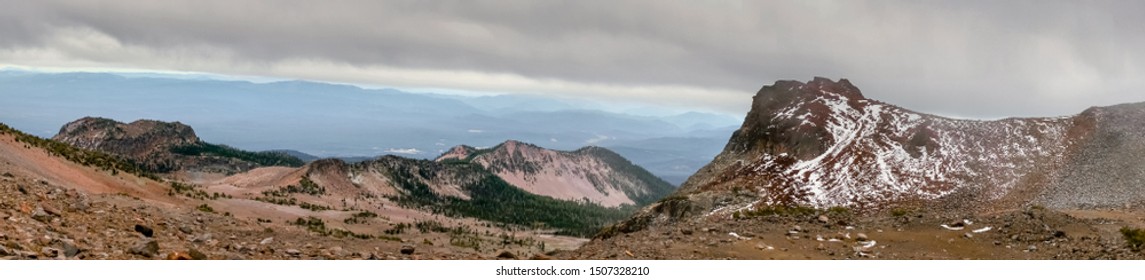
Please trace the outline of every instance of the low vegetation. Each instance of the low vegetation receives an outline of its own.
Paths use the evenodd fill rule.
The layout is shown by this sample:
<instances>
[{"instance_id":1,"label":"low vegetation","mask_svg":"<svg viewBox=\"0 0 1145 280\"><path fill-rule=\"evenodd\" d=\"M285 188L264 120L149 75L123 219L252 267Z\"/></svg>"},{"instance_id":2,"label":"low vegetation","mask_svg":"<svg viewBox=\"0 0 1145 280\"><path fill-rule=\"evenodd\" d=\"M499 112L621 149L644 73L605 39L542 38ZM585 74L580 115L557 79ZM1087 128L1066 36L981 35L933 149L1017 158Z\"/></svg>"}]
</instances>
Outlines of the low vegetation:
<instances>
[{"instance_id":1,"label":"low vegetation","mask_svg":"<svg viewBox=\"0 0 1145 280\"><path fill-rule=\"evenodd\" d=\"M168 196L182 195L189 198L203 200L216 200L222 198L234 198L228 194L218 193L208 193L200 189L197 185L172 181L169 183L170 187L168 191Z\"/></svg>"},{"instance_id":2,"label":"low vegetation","mask_svg":"<svg viewBox=\"0 0 1145 280\"><path fill-rule=\"evenodd\" d=\"M396 235L405 233L407 229L411 227L411 225L406 223L397 223L399 224L395 224L392 228L384 230L383 233L389 235Z\"/></svg>"},{"instance_id":3,"label":"low vegetation","mask_svg":"<svg viewBox=\"0 0 1145 280\"><path fill-rule=\"evenodd\" d=\"M333 208L331 207L317 204L313 204L305 202L300 202L299 205L301 208L313 211L321 211L332 210Z\"/></svg>"},{"instance_id":4,"label":"low vegetation","mask_svg":"<svg viewBox=\"0 0 1145 280\"><path fill-rule=\"evenodd\" d=\"M290 196L293 194L301 194L315 196L326 195L326 189L318 185L307 176L303 176L297 185L290 185L271 190L262 191L262 196L254 198L254 200L280 205L294 206L297 205L302 208L313 211L319 211L332 210L332 207L323 205L301 202L297 198Z\"/></svg>"},{"instance_id":5,"label":"low vegetation","mask_svg":"<svg viewBox=\"0 0 1145 280\"><path fill-rule=\"evenodd\" d=\"M346 224L366 224L370 219L378 217L376 213L368 211L360 211L360 212L353 214L350 218L346 218L343 222Z\"/></svg>"},{"instance_id":6,"label":"low vegetation","mask_svg":"<svg viewBox=\"0 0 1145 280\"><path fill-rule=\"evenodd\" d=\"M1137 228L1123 227L1120 231L1123 235L1126 241L1128 246L1132 249L1136 251L1140 251L1145 245L1145 229Z\"/></svg>"},{"instance_id":7,"label":"low vegetation","mask_svg":"<svg viewBox=\"0 0 1145 280\"><path fill-rule=\"evenodd\" d=\"M254 152L246 151L223 145L219 145L207 143L199 143L195 144L172 147L170 151L177 154L192 156L209 155L236 159L255 163L264 166L280 166L299 167L305 164L302 160L282 152Z\"/></svg>"},{"instance_id":8,"label":"low vegetation","mask_svg":"<svg viewBox=\"0 0 1145 280\"><path fill-rule=\"evenodd\" d=\"M314 217L307 217L305 218L299 218L292 222L290 224L305 228L309 231L316 233L323 236L330 236L338 238L351 237L361 239L372 239L376 237L368 234L361 234L346 230L337 228L328 228L322 219Z\"/></svg>"},{"instance_id":9,"label":"low vegetation","mask_svg":"<svg viewBox=\"0 0 1145 280\"><path fill-rule=\"evenodd\" d=\"M273 190L262 191L262 195L269 197L287 197L291 194L302 194L314 196L321 196L326 194L326 188L318 185L307 176L303 176L300 180L298 185L289 185Z\"/></svg>"},{"instance_id":10,"label":"low vegetation","mask_svg":"<svg viewBox=\"0 0 1145 280\"><path fill-rule=\"evenodd\" d=\"M206 204L200 204L196 209L200 211L210 213L214 213L215 211L213 208Z\"/></svg>"}]
</instances>

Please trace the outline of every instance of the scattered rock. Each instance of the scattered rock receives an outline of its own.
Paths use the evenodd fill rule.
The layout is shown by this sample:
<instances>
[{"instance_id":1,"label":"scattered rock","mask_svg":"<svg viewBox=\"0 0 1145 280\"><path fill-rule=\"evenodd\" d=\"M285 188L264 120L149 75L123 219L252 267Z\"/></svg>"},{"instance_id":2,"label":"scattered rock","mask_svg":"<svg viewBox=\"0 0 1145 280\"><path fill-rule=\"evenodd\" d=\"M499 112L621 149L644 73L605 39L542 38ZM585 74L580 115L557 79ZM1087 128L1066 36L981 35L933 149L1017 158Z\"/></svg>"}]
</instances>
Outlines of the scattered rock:
<instances>
[{"instance_id":1,"label":"scattered rock","mask_svg":"<svg viewBox=\"0 0 1145 280\"><path fill-rule=\"evenodd\" d=\"M54 248L48 247L43 247L40 252L42 256L49 258L54 258L58 256L58 250Z\"/></svg>"},{"instance_id":2,"label":"scattered rock","mask_svg":"<svg viewBox=\"0 0 1145 280\"><path fill-rule=\"evenodd\" d=\"M536 254L531 257L530 260L550 260L554 259L552 257L545 254Z\"/></svg>"},{"instance_id":3,"label":"scattered rock","mask_svg":"<svg viewBox=\"0 0 1145 280\"><path fill-rule=\"evenodd\" d=\"M825 215L821 215L819 216L818 216L817 220L822 223L829 223L830 219Z\"/></svg>"},{"instance_id":4,"label":"scattered rock","mask_svg":"<svg viewBox=\"0 0 1145 280\"><path fill-rule=\"evenodd\" d=\"M516 255L511 252L507 251L501 251L496 257L499 259L515 259L517 258Z\"/></svg>"},{"instance_id":5,"label":"scattered rock","mask_svg":"<svg viewBox=\"0 0 1145 280\"><path fill-rule=\"evenodd\" d=\"M38 206L32 211L31 216L33 219L41 222L46 223L50 222L52 218L52 215L45 211L45 209L39 206Z\"/></svg>"},{"instance_id":6,"label":"scattered rock","mask_svg":"<svg viewBox=\"0 0 1145 280\"><path fill-rule=\"evenodd\" d=\"M1030 245L1027 247L1027 251L1029 252L1033 252L1038 250L1037 246L1033 245Z\"/></svg>"},{"instance_id":7,"label":"scattered rock","mask_svg":"<svg viewBox=\"0 0 1145 280\"><path fill-rule=\"evenodd\" d=\"M856 240L859 241L868 241L869 239L869 238L866 234L862 233L858 233L856 236Z\"/></svg>"},{"instance_id":8,"label":"scattered rock","mask_svg":"<svg viewBox=\"0 0 1145 280\"><path fill-rule=\"evenodd\" d=\"M296 257L301 255L301 251L297 249L288 249L284 252L287 254L291 256L295 256Z\"/></svg>"},{"instance_id":9,"label":"scattered rock","mask_svg":"<svg viewBox=\"0 0 1145 280\"><path fill-rule=\"evenodd\" d=\"M76 212L87 212L91 207L91 203L87 197L83 194L79 194L77 199L73 200L70 204L69 202L68 205L69 210Z\"/></svg>"},{"instance_id":10,"label":"scattered rock","mask_svg":"<svg viewBox=\"0 0 1145 280\"><path fill-rule=\"evenodd\" d=\"M973 238L973 234L971 233L965 233L964 232L963 237L969 239Z\"/></svg>"},{"instance_id":11,"label":"scattered rock","mask_svg":"<svg viewBox=\"0 0 1145 280\"><path fill-rule=\"evenodd\" d=\"M62 212L49 204L43 203L39 205L44 211L50 215L55 216L59 216L63 213Z\"/></svg>"},{"instance_id":12,"label":"scattered rock","mask_svg":"<svg viewBox=\"0 0 1145 280\"><path fill-rule=\"evenodd\" d=\"M153 237L154 232L153 229L147 226L136 224L134 227L134 231L139 233L148 238Z\"/></svg>"},{"instance_id":13,"label":"scattered rock","mask_svg":"<svg viewBox=\"0 0 1145 280\"><path fill-rule=\"evenodd\" d=\"M415 247L411 245L404 245L400 248L399 252L404 255L412 255L415 251Z\"/></svg>"},{"instance_id":14,"label":"scattered rock","mask_svg":"<svg viewBox=\"0 0 1145 280\"><path fill-rule=\"evenodd\" d=\"M145 239L135 243L137 244L129 249L129 253L149 258L153 258L159 254L159 246L157 241L152 239Z\"/></svg>"},{"instance_id":15,"label":"scattered rock","mask_svg":"<svg viewBox=\"0 0 1145 280\"><path fill-rule=\"evenodd\" d=\"M60 239L53 242L54 246L59 247L66 257L70 258L75 256L79 254L80 250L72 241Z\"/></svg>"},{"instance_id":16,"label":"scattered rock","mask_svg":"<svg viewBox=\"0 0 1145 280\"><path fill-rule=\"evenodd\" d=\"M343 259L347 257L351 254L350 252L343 249L343 248L339 246L335 246L335 247L329 249L329 252L332 257L336 258Z\"/></svg>"},{"instance_id":17,"label":"scattered rock","mask_svg":"<svg viewBox=\"0 0 1145 280\"><path fill-rule=\"evenodd\" d=\"M693 233L694 232L690 229L686 228L682 229L681 228L681 233L685 235L692 235Z\"/></svg>"},{"instance_id":18,"label":"scattered rock","mask_svg":"<svg viewBox=\"0 0 1145 280\"><path fill-rule=\"evenodd\" d=\"M797 225L793 227L792 231L798 232L802 232L803 231L801 227L798 225Z\"/></svg>"},{"instance_id":19,"label":"scattered rock","mask_svg":"<svg viewBox=\"0 0 1145 280\"><path fill-rule=\"evenodd\" d=\"M273 237L269 237L264 239L259 242L260 245L267 245L273 242L274 238Z\"/></svg>"},{"instance_id":20,"label":"scattered rock","mask_svg":"<svg viewBox=\"0 0 1145 280\"><path fill-rule=\"evenodd\" d=\"M192 260L207 260L208 258L205 254L193 248L188 251L188 255L190 256Z\"/></svg>"},{"instance_id":21,"label":"scattered rock","mask_svg":"<svg viewBox=\"0 0 1145 280\"><path fill-rule=\"evenodd\" d=\"M178 229L179 231L184 233L185 234L192 234L193 232L193 228L189 226L185 225L181 225L183 226L179 226Z\"/></svg>"},{"instance_id":22,"label":"scattered rock","mask_svg":"<svg viewBox=\"0 0 1145 280\"><path fill-rule=\"evenodd\" d=\"M195 243L200 243L208 241L213 239L213 235L209 233L208 233L201 235L192 239L191 241Z\"/></svg>"}]
</instances>

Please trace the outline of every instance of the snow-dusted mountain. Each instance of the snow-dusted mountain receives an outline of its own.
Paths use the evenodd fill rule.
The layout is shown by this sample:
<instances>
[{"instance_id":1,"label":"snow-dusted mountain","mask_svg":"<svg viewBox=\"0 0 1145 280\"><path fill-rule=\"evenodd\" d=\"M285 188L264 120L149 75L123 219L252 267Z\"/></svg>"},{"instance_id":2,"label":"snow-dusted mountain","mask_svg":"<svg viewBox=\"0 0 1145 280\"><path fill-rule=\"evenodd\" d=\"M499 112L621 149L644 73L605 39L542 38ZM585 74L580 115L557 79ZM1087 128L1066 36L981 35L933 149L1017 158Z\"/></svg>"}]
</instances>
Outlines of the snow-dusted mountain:
<instances>
[{"instance_id":1,"label":"snow-dusted mountain","mask_svg":"<svg viewBox=\"0 0 1145 280\"><path fill-rule=\"evenodd\" d=\"M915 112L864 97L859 89L846 80L815 79L809 82L780 81L760 89L742 126L733 135L721 154L687 180L672 198L646 208L631 226L659 218L677 218L694 214L719 215L775 204L821 207L844 206L862 208L878 208L903 203L926 203L931 207L970 209L1009 207L1033 203L1062 208L1120 206L1145 201L1145 160L1145 103L1093 108L1074 116L1046 118L1013 118L989 121L952 119Z\"/></svg>"},{"instance_id":2,"label":"snow-dusted mountain","mask_svg":"<svg viewBox=\"0 0 1145 280\"><path fill-rule=\"evenodd\" d=\"M1067 117L1057 118L1009 119L994 121L957 120L919 113L867 98L846 79L834 82L824 78L817 78L809 83L781 81L760 91L744 123L714 162L688 181L683 191L690 192L737 188L753 191L761 198L753 204L797 203L823 207L866 205L894 201L942 198L956 192L971 192L989 199L1000 199L1016 188L1028 187L1037 183L1029 177L1057 166L1064 160L1061 156L1077 139L1068 137L1077 120Z\"/></svg>"}]
</instances>

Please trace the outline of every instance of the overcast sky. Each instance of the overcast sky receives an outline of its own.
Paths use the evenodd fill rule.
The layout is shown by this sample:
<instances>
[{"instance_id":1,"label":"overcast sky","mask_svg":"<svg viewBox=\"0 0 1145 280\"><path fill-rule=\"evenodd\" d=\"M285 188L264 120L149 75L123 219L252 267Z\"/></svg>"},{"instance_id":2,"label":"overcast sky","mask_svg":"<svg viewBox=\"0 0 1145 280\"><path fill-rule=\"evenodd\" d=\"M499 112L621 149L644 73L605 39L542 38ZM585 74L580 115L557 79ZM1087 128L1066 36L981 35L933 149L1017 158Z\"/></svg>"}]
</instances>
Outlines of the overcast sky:
<instances>
[{"instance_id":1,"label":"overcast sky","mask_svg":"<svg viewBox=\"0 0 1145 280\"><path fill-rule=\"evenodd\" d=\"M426 87L476 91L548 94L677 105L742 114L749 108L752 93L778 79L810 80L814 76L849 79L869 97L925 112L958 117L985 118L1074 114L1089 106L1145 100L1145 1L502 1L20 1L0 0L0 64L71 69L110 68L200 72L278 77L403 87Z\"/></svg>"}]
</instances>

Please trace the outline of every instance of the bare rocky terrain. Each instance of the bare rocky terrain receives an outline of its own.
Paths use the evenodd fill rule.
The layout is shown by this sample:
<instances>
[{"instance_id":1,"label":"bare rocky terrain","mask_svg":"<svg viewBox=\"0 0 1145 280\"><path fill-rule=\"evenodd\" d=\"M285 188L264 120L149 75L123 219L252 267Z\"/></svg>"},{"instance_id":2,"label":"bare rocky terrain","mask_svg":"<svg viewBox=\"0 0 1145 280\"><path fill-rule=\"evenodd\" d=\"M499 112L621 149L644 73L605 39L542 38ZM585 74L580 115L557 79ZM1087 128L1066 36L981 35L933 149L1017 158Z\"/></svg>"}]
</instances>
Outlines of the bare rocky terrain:
<instances>
[{"instance_id":1,"label":"bare rocky terrain","mask_svg":"<svg viewBox=\"0 0 1145 280\"><path fill-rule=\"evenodd\" d=\"M193 206L199 200L181 199L175 203L166 203L135 197L124 193L97 194L64 187L13 173L10 169L0 168L0 225L0 258L7 259L482 259L543 257L546 250L574 248L584 241L576 238L554 236L532 231L510 231L498 228L486 228L491 234L450 232L464 226L480 227L481 222L437 218L444 223L421 229L415 221L404 231L365 237L349 232L322 232L310 224L298 225L281 215L242 216L222 209L240 210L245 206L240 200L203 203L207 207ZM385 221L379 219L373 228L393 229ZM328 231L343 223L320 218L324 223L330 222Z\"/></svg>"},{"instance_id":2,"label":"bare rocky terrain","mask_svg":"<svg viewBox=\"0 0 1145 280\"><path fill-rule=\"evenodd\" d=\"M1145 252L1135 251L1128 247L1119 229L1126 226L1145 227L1145 213L1138 211L1108 210L1093 210L1080 212L1048 210L1040 207L1022 209L985 213L932 212L923 210L900 210L879 213L853 214L846 210L818 211L807 209L748 218L714 217L649 228L629 233L609 233L599 237L578 250L558 253L556 257L566 259L820 259L826 260L863 259L957 259L1063 259L1086 260L1113 259L1145 259Z\"/></svg>"},{"instance_id":3,"label":"bare rocky terrain","mask_svg":"<svg viewBox=\"0 0 1145 280\"><path fill-rule=\"evenodd\" d=\"M0 221L0 258L9 259L400 259L458 259L547 258L543 253L559 249L574 249L586 240L579 238L555 235L549 230L538 230L468 218L443 216L422 209L381 206L378 212L349 207L307 209L297 205L283 205L239 197L192 184L146 177L115 169L104 169L100 163L80 164L60 155L67 154L75 158L106 159L103 155L53 146L53 150L46 150L34 144L20 141L19 132L0 133ZM278 167L254 172L264 176L246 176L223 181L238 184L278 179L297 184L297 177L289 176L293 168ZM331 198L315 197L306 200L324 206ZM326 184L331 182L316 175L316 181Z\"/></svg>"}]
</instances>

